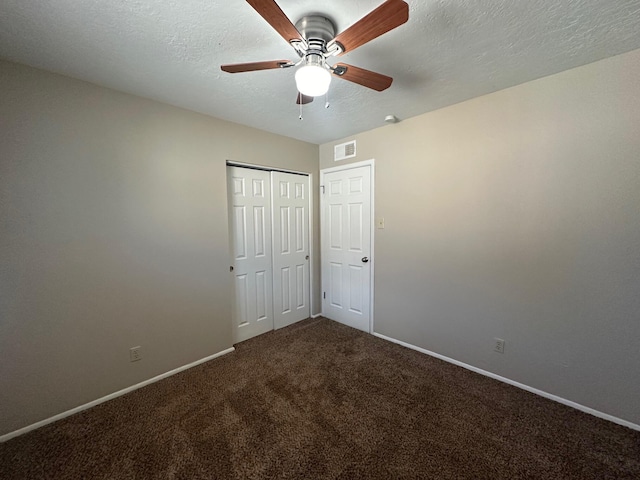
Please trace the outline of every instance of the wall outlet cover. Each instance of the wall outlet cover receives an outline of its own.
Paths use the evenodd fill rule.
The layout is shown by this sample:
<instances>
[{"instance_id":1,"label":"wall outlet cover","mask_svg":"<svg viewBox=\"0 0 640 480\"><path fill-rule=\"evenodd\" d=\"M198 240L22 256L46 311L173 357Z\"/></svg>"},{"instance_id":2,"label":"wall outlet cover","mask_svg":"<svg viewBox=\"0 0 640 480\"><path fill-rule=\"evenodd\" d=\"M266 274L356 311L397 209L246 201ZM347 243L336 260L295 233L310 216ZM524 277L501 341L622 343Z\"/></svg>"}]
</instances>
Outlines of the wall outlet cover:
<instances>
[{"instance_id":1,"label":"wall outlet cover","mask_svg":"<svg viewBox=\"0 0 640 480\"><path fill-rule=\"evenodd\" d=\"M138 361L142 359L141 352L141 346L138 346L130 348L130 361L133 362Z\"/></svg>"}]
</instances>

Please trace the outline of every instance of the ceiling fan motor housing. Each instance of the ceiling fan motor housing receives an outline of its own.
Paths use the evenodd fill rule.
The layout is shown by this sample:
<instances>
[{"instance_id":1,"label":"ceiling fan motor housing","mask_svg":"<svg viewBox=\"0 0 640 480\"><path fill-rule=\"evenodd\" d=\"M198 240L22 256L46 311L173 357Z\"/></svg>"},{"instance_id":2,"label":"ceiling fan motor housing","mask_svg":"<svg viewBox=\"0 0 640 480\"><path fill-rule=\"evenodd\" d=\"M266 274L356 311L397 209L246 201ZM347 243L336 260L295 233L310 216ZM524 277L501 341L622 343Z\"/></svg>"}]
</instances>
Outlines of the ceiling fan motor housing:
<instances>
[{"instance_id":1,"label":"ceiling fan motor housing","mask_svg":"<svg viewBox=\"0 0 640 480\"><path fill-rule=\"evenodd\" d=\"M332 21L324 16L316 15L309 15L301 18L295 25L302 36L307 42L310 51L319 49L322 53L326 53L326 44L334 38L336 33L336 28Z\"/></svg>"}]
</instances>

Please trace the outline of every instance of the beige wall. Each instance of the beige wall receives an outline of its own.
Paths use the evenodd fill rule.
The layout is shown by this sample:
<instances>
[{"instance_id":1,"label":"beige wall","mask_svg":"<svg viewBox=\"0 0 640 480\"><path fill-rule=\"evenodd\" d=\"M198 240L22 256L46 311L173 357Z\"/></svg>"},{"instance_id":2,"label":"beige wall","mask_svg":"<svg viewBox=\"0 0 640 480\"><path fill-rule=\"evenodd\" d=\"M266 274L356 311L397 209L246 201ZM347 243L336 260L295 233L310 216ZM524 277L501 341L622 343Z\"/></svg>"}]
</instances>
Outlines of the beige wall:
<instances>
[{"instance_id":1,"label":"beige wall","mask_svg":"<svg viewBox=\"0 0 640 480\"><path fill-rule=\"evenodd\" d=\"M15 64L0 61L0 435L12 431L230 347L232 338L225 167L226 159L311 172L318 179L318 146L289 139ZM129 347L142 345L143 361L129 363Z\"/></svg>"},{"instance_id":2,"label":"beige wall","mask_svg":"<svg viewBox=\"0 0 640 480\"><path fill-rule=\"evenodd\" d=\"M375 216L385 218L386 228L375 233L375 331L472 365L640 425L640 187L640 54L638 50L387 126L320 147L320 168L334 167L333 145L356 137L358 160L376 159ZM493 337L506 339L506 354L493 353Z\"/></svg>"}]
</instances>

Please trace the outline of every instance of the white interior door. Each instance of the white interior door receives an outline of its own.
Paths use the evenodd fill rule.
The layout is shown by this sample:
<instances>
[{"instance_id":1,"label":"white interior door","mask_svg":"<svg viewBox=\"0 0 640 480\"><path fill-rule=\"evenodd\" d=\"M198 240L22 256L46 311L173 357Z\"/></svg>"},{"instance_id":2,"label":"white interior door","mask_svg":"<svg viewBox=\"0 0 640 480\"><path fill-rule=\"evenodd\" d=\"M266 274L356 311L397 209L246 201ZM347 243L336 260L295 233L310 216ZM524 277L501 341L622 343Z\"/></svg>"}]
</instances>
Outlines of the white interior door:
<instances>
[{"instance_id":1,"label":"white interior door","mask_svg":"<svg viewBox=\"0 0 640 480\"><path fill-rule=\"evenodd\" d=\"M309 284L310 280L309 261L309 176L273 171L272 175L273 249L273 290L274 318L275 328L281 328L309 317L310 313Z\"/></svg>"},{"instance_id":2,"label":"white interior door","mask_svg":"<svg viewBox=\"0 0 640 480\"><path fill-rule=\"evenodd\" d=\"M272 270L271 193L270 172L230 166L227 172L230 213L230 225L235 293L235 303L233 311L235 341L239 342L274 329L273 312Z\"/></svg>"},{"instance_id":3,"label":"white interior door","mask_svg":"<svg viewBox=\"0 0 640 480\"><path fill-rule=\"evenodd\" d=\"M322 246L323 316L362 330L370 332L371 267L371 164L347 169L331 169L323 172L321 182L324 187L322 198Z\"/></svg>"}]
</instances>

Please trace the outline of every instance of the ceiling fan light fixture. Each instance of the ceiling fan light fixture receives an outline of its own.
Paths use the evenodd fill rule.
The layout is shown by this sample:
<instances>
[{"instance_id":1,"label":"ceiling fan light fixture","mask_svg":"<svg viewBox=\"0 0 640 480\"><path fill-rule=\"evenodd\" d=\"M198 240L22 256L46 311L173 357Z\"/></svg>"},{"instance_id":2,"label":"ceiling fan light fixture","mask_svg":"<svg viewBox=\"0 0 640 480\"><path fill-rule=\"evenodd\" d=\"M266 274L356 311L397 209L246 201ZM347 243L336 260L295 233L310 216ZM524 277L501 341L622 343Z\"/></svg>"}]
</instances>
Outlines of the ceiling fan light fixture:
<instances>
[{"instance_id":1,"label":"ceiling fan light fixture","mask_svg":"<svg viewBox=\"0 0 640 480\"><path fill-rule=\"evenodd\" d=\"M331 80L331 75L328 70L322 67L314 65L306 65L299 68L295 74L295 78L298 91L304 95L315 97L325 95L328 91Z\"/></svg>"},{"instance_id":2,"label":"ceiling fan light fixture","mask_svg":"<svg viewBox=\"0 0 640 480\"><path fill-rule=\"evenodd\" d=\"M325 95L329 88L331 80L331 75L329 71L324 65L324 59L322 55L312 54L308 54L305 58L305 64L296 71L295 78L298 91L304 95L313 97Z\"/></svg>"}]
</instances>

